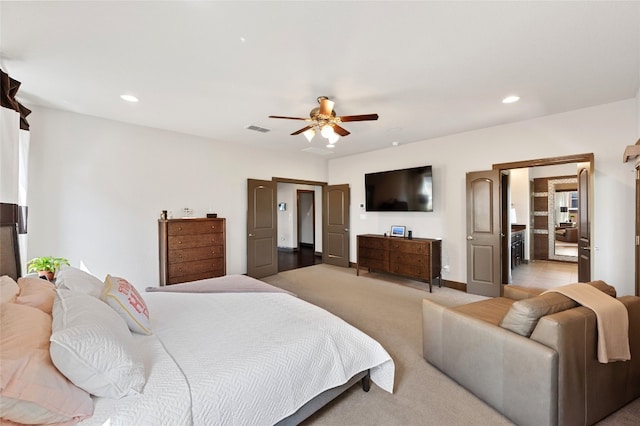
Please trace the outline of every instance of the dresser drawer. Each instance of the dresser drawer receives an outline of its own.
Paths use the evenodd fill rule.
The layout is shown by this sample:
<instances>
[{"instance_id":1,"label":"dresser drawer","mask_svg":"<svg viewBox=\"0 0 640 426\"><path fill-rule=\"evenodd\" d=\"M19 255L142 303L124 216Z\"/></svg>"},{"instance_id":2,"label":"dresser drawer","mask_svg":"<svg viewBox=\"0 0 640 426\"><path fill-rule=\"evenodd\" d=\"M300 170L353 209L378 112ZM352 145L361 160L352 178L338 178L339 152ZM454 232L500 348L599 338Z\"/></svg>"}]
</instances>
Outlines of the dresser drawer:
<instances>
[{"instance_id":1,"label":"dresser drawer","mask_svg":"<svg viewBox=\"0 0 640 426\"><path fill-rule=\"evenodd\" d=\"M430 264L429 256L425 254L405 253L396 252L392 252L390 256L390 262L393 264L400 264L419 265L423 267Z\"/></svg>"},{"instance_id":2,"label":"dresser drawer","mask_svg":"<svg viewBox=\"0 0 640 426\"><path fill-rule=\"evenodd\" d=\"M358 268L366 268L373 269L381 271L387 271L388 265L388 260L373 259L365 258L359 258L358 261Z\"/></svg>"},{"instance_id":3,"label":"dresser drawer","mask_svg":"<svg viewBox=\"0 0 640 426\"><path fill-rule=\"evenodd\" d=\"M195 219L191 219L168 224L167 233L169 236L184 235L208 234L215 233L222 233L224 228L223 221L202 221Z\"/></svg>"},{"instance_id":4,"label":"dresser drawer","mask_svg":"<svg viewBox=\"0 0 640 426\"><path fill-rule=\"evenodd\" d=\"M390 267L390 272L408 277L411 277L423 280L429 279L427 271L426 265L420 265L400 264L391 262Z\"/></svg>"},{"instance_id":5,"label":"dresser drawer","mask_svg":"<svg viewBox=\"0 0 640 426\"><path fill-rule=\"evenodd\" d=\"M216 246L198 247L185 249L169 250L168 255L168 259L169 263L174 263L190 261L210 259L223 257L224 253L224 248L221 244Z\"/></svg>"},{"instance_id":6,"label":"dresser drawer","mask_svg":"<svg viewBox=\"0 0 640 426\"><path fill-rule=\"evenodd\" d=\"M358 257L370 259L385 260L385 261L389 259L389 250L383 250L375 248L363 247L358 247Z\"/></svg>"},{"instance_id":7,"label":"dresser drawer","mask_svg":"<svg viewBox=\"0 0 640 426\"><path fill-rule=\"evenodd\" d=\"M168 242L168 250L172 250L199 247L204 247L216 245L223 245L224 234L220 233L214 234L190 235L183 235L169 236L167 240Z\"/></svg>"},{"instance_id":8,"label":"dresser drawer","mask_svg":"<svg viewBox=\"0 0 640 426\"><path fill-rule=\"evenodd\" d=\"M358 236L358 248L363 247L377 249L388 250L389 245L389 241L387 238L373 237L368 237Z\"/></svg>"},{"instance_id":9,"label":"dresser drawer","mask_svg":"<svg viewBox=\"0 0 640 426\"><path fill-rule=\"evenodd\" d=\"M411 241L401 240L391 241L391 250L398 252L405 253L411 253L422 254L427 253L427 245L420 243Z\"/></svg>"},{"instance_id":10,"label":"dresser drawer","mask_svg":"<svg viewBox=\"0 0 640 426\"><path fill-rule=\"evenodd\" d=\"M222 259L212 259L210 260L203 260L184 262L169 264L168 269L169 277L174 277L183 276L191 274L208 273L212 273L217 270L221 270L224 269Z\"/></svg>"}]
</instances>

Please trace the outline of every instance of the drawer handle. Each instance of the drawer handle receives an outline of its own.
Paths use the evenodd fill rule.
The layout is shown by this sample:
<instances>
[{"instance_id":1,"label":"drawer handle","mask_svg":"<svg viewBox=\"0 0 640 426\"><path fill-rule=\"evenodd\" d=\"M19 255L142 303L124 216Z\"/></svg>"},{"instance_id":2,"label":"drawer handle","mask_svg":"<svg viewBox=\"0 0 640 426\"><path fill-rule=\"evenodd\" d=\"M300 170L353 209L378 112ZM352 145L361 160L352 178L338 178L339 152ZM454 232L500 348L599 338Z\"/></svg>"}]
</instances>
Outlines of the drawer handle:
<instances>
[{"instance_id":1,"label":"drawer handle","mask_svg":"<svg viewBox=\"0 0 640 426\"><path fill-rule=\"evenodd\" d=\"M178 244L181 244L183 242L180 240L179 239Z\"/></svg>"},{"instance_id":2,"label":"drawer handle","mask_svg":"<svg viewBox=\"0 0 640 426\"><path fill-rule=\"evenodd\" d=\"M178 227L178 231L179 229L181 232L182 228L183 227Z\"/></svg>"}]
</instances>

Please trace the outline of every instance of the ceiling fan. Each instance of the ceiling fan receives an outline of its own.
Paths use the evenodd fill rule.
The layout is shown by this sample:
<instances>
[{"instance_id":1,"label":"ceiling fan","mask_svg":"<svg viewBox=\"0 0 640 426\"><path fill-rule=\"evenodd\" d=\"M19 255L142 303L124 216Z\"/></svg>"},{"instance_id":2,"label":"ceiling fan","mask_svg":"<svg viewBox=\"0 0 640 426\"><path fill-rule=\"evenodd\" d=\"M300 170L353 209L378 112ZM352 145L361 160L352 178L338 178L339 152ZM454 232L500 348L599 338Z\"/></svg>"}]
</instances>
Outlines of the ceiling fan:
<instances>
[{"instance_id":1,"label":"ceiling fan","mask_svg":"<svg viewBox=\"0 0 640 426\"><path fill-rule=\"evenodd\" d=\"M310 124L290 134L297 135L301 133L310 141L315 135L319 131L321 135L329 140L329 147L333 146L340 136L346 136L351 133L339 125L343 122L378 120L378 114L351 115L349 116L337 116L333 107L335 103L325 96L319 96L317 100L320 106L311 110L309 114L310 118L279 116L270 115L269 118L302 120L309 122Z\"/></svg>"}]
</instances>

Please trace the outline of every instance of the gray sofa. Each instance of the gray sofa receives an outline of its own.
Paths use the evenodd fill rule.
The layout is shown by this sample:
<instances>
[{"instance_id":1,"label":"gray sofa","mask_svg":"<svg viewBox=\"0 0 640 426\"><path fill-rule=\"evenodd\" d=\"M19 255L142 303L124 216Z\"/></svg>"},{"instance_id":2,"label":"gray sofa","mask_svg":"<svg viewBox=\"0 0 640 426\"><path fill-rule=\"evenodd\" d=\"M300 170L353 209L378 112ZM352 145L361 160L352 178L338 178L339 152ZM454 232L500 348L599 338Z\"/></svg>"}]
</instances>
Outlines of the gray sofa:
<instances>
[{"instance_id":1,"label":"gray sofa","mask_svg":"<svg viewBox=\"0 0 640 426\"><path fill-rule=\"evenodd\" d=\"M596 353L597 339L595 314L590 310L557 293L550 293L557 296L537 295L542 291L505 286L505 296L455 307L446 307L429 300L423 300L423 355L426 360L518 425L588 425L593 424L640 396L640 297L626 296L618 298L628 309L631 361L602 364L598 362ZM516 306L522 311L524 304L542 316L533 322L531 334L518 329L519 334L503 327L508 313L513 327L512 305L521 299Z\"/></svg>"}]
</instances>

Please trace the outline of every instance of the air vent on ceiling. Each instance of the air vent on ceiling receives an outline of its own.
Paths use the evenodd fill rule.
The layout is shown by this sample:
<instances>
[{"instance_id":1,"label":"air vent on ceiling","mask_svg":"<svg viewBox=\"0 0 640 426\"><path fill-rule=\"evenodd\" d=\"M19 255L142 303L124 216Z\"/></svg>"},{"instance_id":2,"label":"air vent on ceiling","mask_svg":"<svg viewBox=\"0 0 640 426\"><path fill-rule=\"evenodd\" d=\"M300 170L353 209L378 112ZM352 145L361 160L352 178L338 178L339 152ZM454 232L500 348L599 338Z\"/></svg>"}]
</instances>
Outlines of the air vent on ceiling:
<instances>
[{"instance_id":1,"label":"air vent on ceiling","mask_svg":"<svg viewBox=\"0 0 640 426\"><path fill-rule=\"evenodd\" d=\"M263 133L267 133L267 132L271 131L271 129L265 128L258 126L254 125L250 125L246 127L246 129L255 131Z\"/></svg>"},{"instance_id":2,"label":"air vent on ceiling","mask_svg":"<svg viewBox=\"0 0 640 426\"><path fill-rule=\"evenodd\" d=\"M314 147L308 147L301 150L304 152L320 155L330 155L334 153L333 151Z\"/></svg>"}]
</instances>

